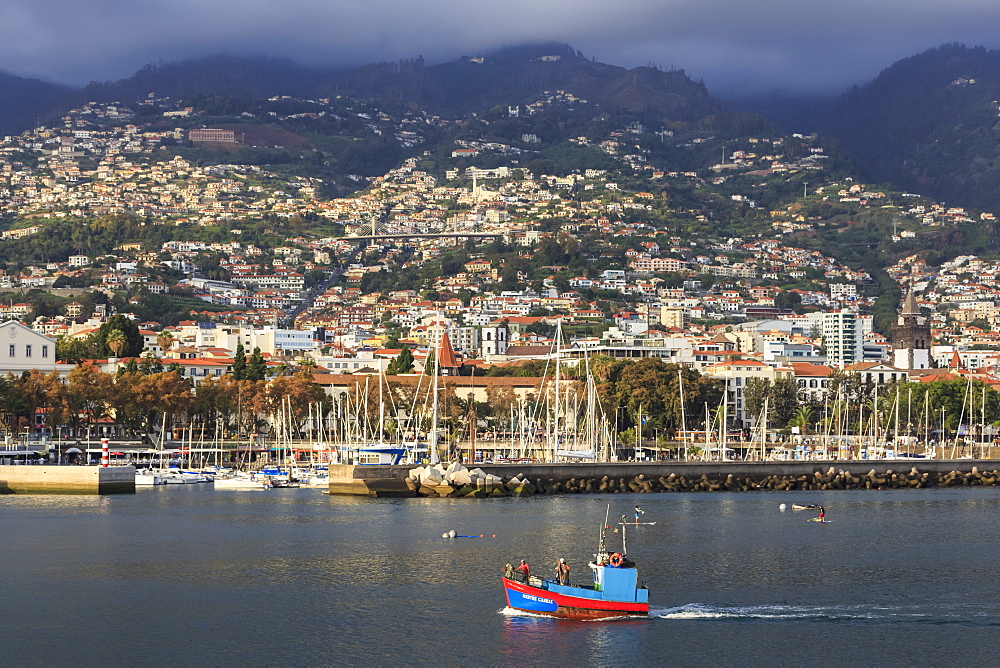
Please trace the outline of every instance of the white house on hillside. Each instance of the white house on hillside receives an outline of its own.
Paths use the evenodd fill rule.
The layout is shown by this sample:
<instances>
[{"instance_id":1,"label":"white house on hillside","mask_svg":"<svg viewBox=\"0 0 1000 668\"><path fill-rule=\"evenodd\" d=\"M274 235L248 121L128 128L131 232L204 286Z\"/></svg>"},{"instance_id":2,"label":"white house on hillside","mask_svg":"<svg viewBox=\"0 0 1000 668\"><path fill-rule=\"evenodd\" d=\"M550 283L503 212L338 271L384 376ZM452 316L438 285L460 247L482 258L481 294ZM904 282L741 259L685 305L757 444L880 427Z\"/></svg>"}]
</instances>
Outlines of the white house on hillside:
<instances>
[{"instance_id":1,"label":"white house on hillside","mask_svg":"<svg viewBox=\"0 0 1000 668\"><path fill-rule=\"evenodd\" d=\"M16 321L11 320L0 325L0 374L19 374L29 370L36 369L47 373L56 369L55 340L38 333Z\"/></svg>"}]
</instances>

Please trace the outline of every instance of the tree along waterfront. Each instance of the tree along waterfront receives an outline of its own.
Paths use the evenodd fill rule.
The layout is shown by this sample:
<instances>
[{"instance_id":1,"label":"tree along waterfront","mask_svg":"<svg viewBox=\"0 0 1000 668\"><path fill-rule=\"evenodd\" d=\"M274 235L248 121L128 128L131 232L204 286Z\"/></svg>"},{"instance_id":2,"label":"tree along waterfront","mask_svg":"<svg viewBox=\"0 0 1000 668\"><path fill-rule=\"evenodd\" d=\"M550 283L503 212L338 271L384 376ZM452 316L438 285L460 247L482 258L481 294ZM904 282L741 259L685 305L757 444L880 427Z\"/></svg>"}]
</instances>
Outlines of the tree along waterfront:
<instances>
[{"instance_id":1,"label":"tree along waterfront","mask_svg":"<svg viewBox=\"0 0 1000 668\"><path fill-rule=\"evenodd\" d=\"M956 376L932 382L866 383L859 374L834 372L822 397L805 391L786 381L751 380L739 392L694 369L649 358L634 361L598 356L573 368L562 367L560 397L554 397L554 378L536 378L532 389L518 395L509 387L486 383L474 393L444 381L439 392L439 420L450 448L471 440L494 441L512 438L529 406L561 406L560 434L581 428L586 397L591 390L618 446L636 456L635 446L677 450L679 442L692 451L678 454L700 456L711 440L719 444L724 434L745 444L769 439L834 443L851 438L859 448L861 442L927 446L962 441L991 442L1000 419L1000 394L977 378ZM287 374L263 380L244 373L205 378L196 384L157 359L131 360L118 374L103 373L87 362L78 364L68 374L33 372L0 378L0 425L7 435L45 434L66 438L82 438L100 427L105 435L137 439L155 434L166 412L171 422L213 437L281 432L305 439L313 431L327 430L326 437L344 439L350 431L360 440L387 441L426 436L431 422L424 409L431 389L411 375L349 375L336 387L321 385L315 369L287 367ZM719 407L742 399L750 424L740 424ZM701 439L688 438L695 431L702 433Z\"/></svg>"}]
</instances>

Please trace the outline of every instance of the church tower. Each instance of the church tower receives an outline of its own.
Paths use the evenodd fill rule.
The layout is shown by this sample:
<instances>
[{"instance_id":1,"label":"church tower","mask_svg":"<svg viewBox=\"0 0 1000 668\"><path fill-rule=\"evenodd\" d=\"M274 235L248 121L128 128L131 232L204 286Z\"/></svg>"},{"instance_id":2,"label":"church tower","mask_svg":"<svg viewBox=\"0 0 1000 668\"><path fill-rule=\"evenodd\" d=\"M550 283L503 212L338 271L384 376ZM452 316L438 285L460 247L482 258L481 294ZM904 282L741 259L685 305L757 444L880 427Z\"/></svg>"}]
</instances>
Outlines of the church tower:
<instances>
[{"instance_id":1,"label":"church tower","mask_svg":"<svg viewBox=\"0 0 1000 668\"><path fill-rule=\"evenodd\" d=\"M904 301L902 310L897 319L897 323L892 332L893 354L893 366L902 369L926 369L931 368L931 336L930 319L922 315L916 301L914 294L911 289Z\"/></svg>"},{"instance_id":2,"label":"church tower","mask_svg":"<svg viewBox=\"0 0 1000 668\"><path fill-rule=\"evenodd\" d=\"M505 355L508 347L508 329L506 325L494 325L481 327L481 354L484 356Z\"/></svg>"}]
</instances>

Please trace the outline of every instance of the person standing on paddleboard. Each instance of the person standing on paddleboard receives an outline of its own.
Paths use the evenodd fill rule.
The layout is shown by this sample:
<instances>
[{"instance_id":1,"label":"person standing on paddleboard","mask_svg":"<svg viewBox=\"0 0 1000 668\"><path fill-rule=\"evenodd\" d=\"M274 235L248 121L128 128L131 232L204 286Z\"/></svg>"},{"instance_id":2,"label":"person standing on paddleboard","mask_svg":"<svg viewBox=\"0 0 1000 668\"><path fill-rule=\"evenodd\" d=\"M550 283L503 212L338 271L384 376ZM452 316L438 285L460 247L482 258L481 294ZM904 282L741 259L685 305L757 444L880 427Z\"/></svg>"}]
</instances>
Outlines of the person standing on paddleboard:
<instances>
[{"instance_id":1,"label":"person standing on paddleboard","mask_svg":"<svg viewBox=\"0 0 1000 668\"><path fill-rule=\"evenodd\" d=\"M640 515L644 514L644 511L637 505L636 504L635 509L634 518L635 524L639 524L639 519Z\"/></svg>"},{"instance_id":2,"label":"person standing on paddleboard","mask_svg":"<svg viewBox=\"0 0 1000 668\"><path fill-rule=\"evenodd\" d=\"M823 522L825 521L825 510L822 504L819 508L819 510L818 521Z\"/></svg>"}]
</instances>

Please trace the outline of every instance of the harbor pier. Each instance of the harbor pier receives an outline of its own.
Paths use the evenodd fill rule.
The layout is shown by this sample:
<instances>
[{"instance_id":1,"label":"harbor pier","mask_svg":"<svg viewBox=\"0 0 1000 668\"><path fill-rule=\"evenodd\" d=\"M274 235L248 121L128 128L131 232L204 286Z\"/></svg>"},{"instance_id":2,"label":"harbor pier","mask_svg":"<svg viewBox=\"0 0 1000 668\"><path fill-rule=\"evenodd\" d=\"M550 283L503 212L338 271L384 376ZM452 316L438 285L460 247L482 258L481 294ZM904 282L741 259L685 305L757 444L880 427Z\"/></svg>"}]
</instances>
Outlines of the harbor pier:
<instances>
[{"instance_id":1,"label":"harbor pier","mask_svg":"<svg viewBox=\"0 0 1000 668\"><path fill-rule=\"evenodd\" d=\"M502 481L507 490L525 487L511 481L527 482L533 493L610 493L684 491L736 491L919 488L963 485L1000 486L1000 460L980 459L938 460L908 459L876 460L681 462L530 463L526 464L478 464L470 466ZM341 465L330 467L329 494L381 497L402 497L433 494L407 478L414 466ZM478 496L468 485L451 484L451 493L446 485L435 487L438 496Z\"/></svg>"},{"instance_id":2,"label":"harbor pier","mask_svg":"<svg viewBox=\"0 0 1000 668\"><path fill-rule=\"evenodd\" d=\"M93 495L135 493L135 468L131 466L111 466L107 467L93 466L21 465L0 465L0 494L68 494Z\"/></svg>"}]
</instances>

